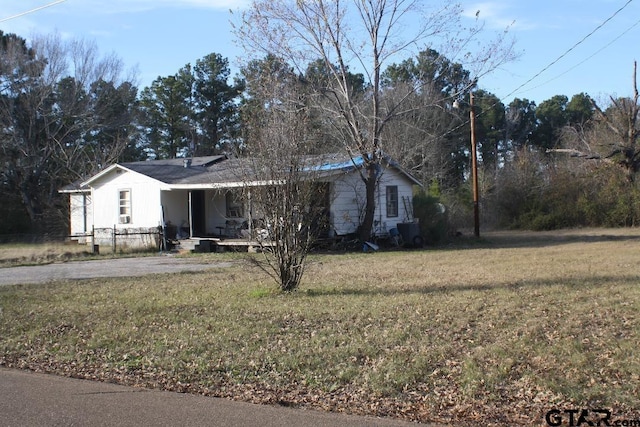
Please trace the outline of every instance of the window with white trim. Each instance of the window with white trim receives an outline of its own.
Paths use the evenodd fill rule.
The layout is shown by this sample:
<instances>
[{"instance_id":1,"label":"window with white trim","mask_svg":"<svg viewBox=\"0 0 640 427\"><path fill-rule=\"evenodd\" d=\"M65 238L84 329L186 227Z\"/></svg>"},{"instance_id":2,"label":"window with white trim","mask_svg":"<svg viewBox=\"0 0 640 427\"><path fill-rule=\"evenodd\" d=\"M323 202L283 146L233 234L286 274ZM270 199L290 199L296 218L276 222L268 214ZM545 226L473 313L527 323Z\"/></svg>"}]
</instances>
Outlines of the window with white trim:
<instances>
[{"instance_id":1,"label":"window with white trim","mask_svg":"<svg viewBox=\"0 0 640 427\"><path fill-rule=\"evenodd\" d=\"M387 217L391 218L392 217L398 217L399 205L398 190L398 186L386 186L386 208Z\"/></svg>"},{"instance_id":2,"label":"window with white trim","mask_svg":"<svg viewBox=\"0 0 640 427\"><path fill-rule=\"evenodd\" d=\"M119 192L119 224L128 224L132 222L131 213L131 189L120 189Z\"/></svg>"}]
</instances>

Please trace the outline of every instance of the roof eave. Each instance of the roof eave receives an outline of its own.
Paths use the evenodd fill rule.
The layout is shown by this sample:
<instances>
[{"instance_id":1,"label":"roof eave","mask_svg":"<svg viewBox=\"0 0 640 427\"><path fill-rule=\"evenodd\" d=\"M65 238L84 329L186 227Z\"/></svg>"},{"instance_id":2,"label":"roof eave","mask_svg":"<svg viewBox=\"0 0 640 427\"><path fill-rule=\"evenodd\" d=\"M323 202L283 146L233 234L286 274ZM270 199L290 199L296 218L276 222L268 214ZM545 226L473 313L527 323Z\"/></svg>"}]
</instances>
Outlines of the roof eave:
<instances>
[{"instance_id":1,"label":"roof eave","mask_svg":"<svg viewBox=\"0 0 640 427\"><path fill-rule=\"evenodd\" d=\"M128 169L116 163L108 167L80 184L83 187L88 186L92 183L98 180L112 171L119 168L119 169L128 170Z\"/></svg>"},{"instance_id":2,"label":"roof eave","mask_svg":"<svg viewBox=\"0 0 640 427\"><path fill-rule=\"evenodd\" d=\"M168 184L148 175L143 173L141 173L117 163L108 167L102 171L88 179L88 180L80 184L81 187L88 187L93 183L99 180L110 173L116 169L143 176L149 179L157 182L164 186Z\"/></svg>"},{"instance_id":3,"label":"roof eave","mask_svg":"<svg viewBox=\"0 0 640 427\"><path fill-rule=\"evenodd\" d=\"M254 181L243 181L227 182L199 184L169 184L163 189L168 191L175 190L197 190L204 189L202 190L211 189L230 189L248 187L257 187L282 184L284 183L282 181L274 180L256 180Z\"/></svg>"},{"instance_id":4,"label":"roof eave","mask_svg":"<svg viewBox=\"0 0 640 427\"><path fill-rule=\"evenodd\" d=\"M90 193L92 189L88 188L80 188L78 189L62 189L58 190L58 193L63 194L73 194Z\"/></svg>"}]
</instances>

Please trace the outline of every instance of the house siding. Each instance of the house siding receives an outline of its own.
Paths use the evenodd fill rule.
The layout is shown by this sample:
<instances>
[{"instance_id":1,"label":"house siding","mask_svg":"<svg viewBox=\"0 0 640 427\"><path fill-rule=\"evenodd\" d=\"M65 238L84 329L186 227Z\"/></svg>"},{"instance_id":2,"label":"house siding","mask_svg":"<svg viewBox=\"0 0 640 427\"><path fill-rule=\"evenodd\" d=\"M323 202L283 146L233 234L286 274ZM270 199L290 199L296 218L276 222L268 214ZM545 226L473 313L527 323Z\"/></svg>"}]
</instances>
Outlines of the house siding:
<instances>
[{"instance_id":1,"label":"house siding","mask_svg":"<svg viewBox=\"0 0 640 427\"><path fill-rule=\"evenodd\" d=\"M122 171L123 172L110 174L111 179L103 181L93 186L94 214L94 224L96 228L116 227L121 228L157 227L161 224L160 199L160 184L154 180L134 172ZM119 190L131 190L131 222L127 224L121 224L119 220Z\"/></svg>"},{"instance_id":2,"label":"house siding","mask_svg":"<svg viewBox=\"0 0 640 427\"><path fill-rule=\"evenodd\" d=\"M157 244L151 235L141 234L155 230L161 225L162 216L160 195L161 191L161 183L138 173L117 169L95 183L92 188L93 212L93 224L95 228L95 243L101 245L112 245L112 233L114 229L119 233L130 233L130 236L119 237L120 241L126 242L126 246L136 247ZM131 221L127 223L120 223L119 212L119 194L120 190L130 190L131 206Z\"/></svg>"},{"instance_id":3,"label":"house siding","mask_svg":"<svg viewBox=\"0 0 640 427\"><path fill-rule=\"evenodd\" d=\"M409 203L404 203L412 200L413 194L413 183L402 175L394 168L387 168L382 173L376 191L376 208L374 218L374 233L378 235L386 235L390 229L397 227L396 224L413 220L413 213ZM357 228L364 214L366 200L365 185L358 173L349 173L333 181L331 215L336 235L344 235L357 232ZM386 186L398 186L398 215L390 218L387 213L386 192Z\"/></svg>"},{"instance_id":4,"label":"house siding","mask_svg":"<svg viewBox=\"0 0 640 427\"><path fill-rule=\"evenodd\" d=\"M172 225L179 227L186 225L188 228L189 214L189 191L185 190L175 190L171 191L163 191L161 195L161 201L164 212L164 220L167 225Z\"/></svg>"},{"instance_id":5,"label":"house siding","mask_svg":"<svg viewBox=\"0 0 640 427\"><path fill-rule=\"evenodd\" d=\"M378 203L376 213L376 219L387 223L386 230L397 227L397 223L412 222L414 217L412 208L413 192L414 184L408 180L394 169L386 169L380 180L377 196ZM389 217L387 211L386 186L397 186L398 190L398 215L394 217Z\"/></svg>"},{"instance_id":6,"label":"house siding","mask_svg":"<svg viewBox=\"0 0 640 427\"><path fill-rule=\"evenodd\" d=\"M364 184L357 173L351 173L340 177L333 182L331 198L332 201L330 211L334 230L336 235L344 235L356 232L357 228L361 221L361 215L363 214L365 205Z\"/></svg>"}]
</instances>

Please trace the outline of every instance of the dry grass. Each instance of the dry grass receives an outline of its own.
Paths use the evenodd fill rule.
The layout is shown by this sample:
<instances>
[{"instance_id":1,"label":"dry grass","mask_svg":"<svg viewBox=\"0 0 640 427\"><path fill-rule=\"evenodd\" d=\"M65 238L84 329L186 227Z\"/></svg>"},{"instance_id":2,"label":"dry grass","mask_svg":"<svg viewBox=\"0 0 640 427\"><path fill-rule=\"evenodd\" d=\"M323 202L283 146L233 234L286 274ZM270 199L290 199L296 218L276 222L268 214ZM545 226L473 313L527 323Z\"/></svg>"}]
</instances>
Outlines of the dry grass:
<instances>
[{"instance_id":1,"label":"dry grass","mask_svg":"<svg viewBox=\"0 0 640 427\"><path fill-rule=\"evenodd\" d=\"M32 244L12 243L7 244L0 244L0 266L20 265L39 264L58 261L63 261L86 256L92 249L86 245L55 243Z\"/></svg>"},{"instance_id":2,"label":"dry grass","mask_svg":"<svg viewBox=\"0 0 640 427\"><path fill-rule=\"evenodd\" d=\"M470 240L444 250L314 256L300 291L284 296L258 270L246 265L206 273L152 276L140 279L117 279L59 283L42 286L17 286L0 289L0 364L68 375L262 402L304 406L422 421L454 422L458 425L544 425L544 413L551 408L609 408L619 417L640 418L640 354L636 349L640 338L640 272L640 230L610 230L536 234L512 233L487 234L480 242Z\"/></svg>"},{"instance_id":3,"label":"dry grass","mask_svg":"<svg viewBox=\"0 0 640 427\"><path fill-rule=\"evenodd\" d=\"M14 243L0 244L0 267L36 265L52 263L53 262L64 262L77 260L90 259L119 256L142 256L146 254L157 254L157 250L151 249L124 249L120 248L114 253L111 247L105 246L100 246L100 254L94 254L90 245L79 244L75 242L69 242L65 243L40 243L36 244L18 243Z\"/></svg>"}]
</instances>

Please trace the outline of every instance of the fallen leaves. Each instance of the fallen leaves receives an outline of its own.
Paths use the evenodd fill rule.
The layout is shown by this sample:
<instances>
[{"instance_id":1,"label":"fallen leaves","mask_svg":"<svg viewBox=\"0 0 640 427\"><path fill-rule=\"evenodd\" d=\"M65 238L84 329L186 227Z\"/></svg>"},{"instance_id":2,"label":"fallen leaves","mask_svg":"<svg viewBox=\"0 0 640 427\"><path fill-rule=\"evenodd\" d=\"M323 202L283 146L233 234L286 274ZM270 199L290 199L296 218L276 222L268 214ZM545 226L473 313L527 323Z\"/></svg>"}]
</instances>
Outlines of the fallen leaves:
<instances>
[{"instance_id":1,"label":"fallen leaves","mask_svg":"<svg viewBox=\"0 0 640 427\"><path fill-rule=\"evenodd\" d=\"M637 278L612 270L594 275L589 266L579 269L584 250L573 252L571 247L548 254L545 248L490 249L377 254L375 266L359 255L326 256L312 268L307 290L285 296L254 291L262 286L255 270L236 268L224 273L193 273L177 284L174 276L103 280L1 290L0 365L93 380L261 403L455 425L539 425L550 407L606 407L632 419L640 408L640 357L638 353L640 294ZM603 260L631 262L638 255L596 243L595 251ZM531 258L544 268L531 266Z\"/></svg>"}]
</instances>

